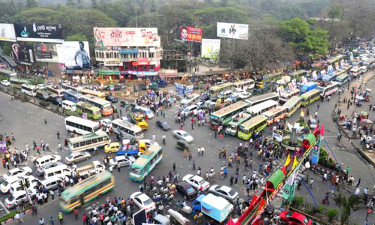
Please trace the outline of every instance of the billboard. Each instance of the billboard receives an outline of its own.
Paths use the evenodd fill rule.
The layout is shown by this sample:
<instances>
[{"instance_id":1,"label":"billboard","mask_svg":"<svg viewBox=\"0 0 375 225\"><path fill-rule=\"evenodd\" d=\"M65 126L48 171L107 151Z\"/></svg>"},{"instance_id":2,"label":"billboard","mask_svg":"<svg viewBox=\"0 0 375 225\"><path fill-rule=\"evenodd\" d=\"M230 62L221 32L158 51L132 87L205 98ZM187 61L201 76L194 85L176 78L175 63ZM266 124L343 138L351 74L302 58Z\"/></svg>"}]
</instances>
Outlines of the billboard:
<instances>
[{"instance_id":1,"label":"billboard","mask_svg":"<svg viewBox=\"0 0 375 225\"><path fill-rule=\"evenodd\" d=\"M246 24L242 24L226 23L218 22L217 25L217 35L218 37L229 38L245 40L248 40L248 25Z\"/></svg>"},{"instance_id":2,"label":"billboard","mask_svg":"<svg viewBox=\"0 0 375 225\"><path fill-rule=\"evenodd\" d=\"M137 47L135 46L146 47L160 47L160 36L158 36L158 32L157 28L101 28L95 27L93 28L95 40L95 47L109 47L124 46L128 47L130 46Z\"/></svg>"},{"instance_id":3,"label":"billboard","mask_svg":"<svg viewBox=\"0 0 375 225\"><path fill-rule=\"evenodd\" d=\"M90 55L89 52L89 43L86 41L82 42L82 41L68 41L63 43L63 60L67 69L80 70L87 70L91 69Z\"/></svg>"},{"instance_id":4,"label":"billboard","mask_svg":"<svg viewBox=\"0 0 375 225\"><path fill-rule=\"evenodd\" d=\"M63 40L62 29L61 24L56 24L34 23L15 23L14 26L17 39L17 41L41 42L48 42L61 43Z\"/></svg>"},{"instance_id":5,"label":"billboard","mask_svg":"<svg viewBox=\"0 0 375 225\"><path fill-rule=\"evenodd\" d=\"M51 43L47 43L41 42L43 43L35 43L34 45L35 55L36 61L43 62L47 62L58 63L59 61L59 56L61 55L62 45L60 44Z\"/></svg>"},{"instance_id":6,"label":"billboard","mask_svg":"<svg viewBox=\"0 0 375 225\"><path fill-rule=\"evenodd\" d=\"M34 55L32 46L24 44L20 44L16 43L12 45L12 49L14 56L16 62L23 64L30 65L34 63Z\"/></svg>"},{"instance_id":7,"label":"billboard","mask_svg":"<svg viewBox=\"0 0 375 225\"><path fill-rule=\"evenodd\" d=\"M184 41L202 42L202 30L201 28L187 27L181 26L180 29L180 39Z\"/></svg>"},{"instance_id":8,"label":"billboard","mask_svg":"<svg viewBox=\"0 0 375 225\"><path fill-rule=\"evenodd\" d=\"M220 49L221 40L219 39L202 39L201 53L201 57L203 58L214 59L219 59Z\"/></svg>"},{"instance_id":9,"label":"billboard","mask_svg":"<svg viewBox=\"0 0 375 225\"><path fill-rule=\"evenodd\" d=\"M14 26L13 24L2 24L4 23L0 24L0 41L9 41L16 42L16 37L15 33Z\"/></svg>"}]
</instances>

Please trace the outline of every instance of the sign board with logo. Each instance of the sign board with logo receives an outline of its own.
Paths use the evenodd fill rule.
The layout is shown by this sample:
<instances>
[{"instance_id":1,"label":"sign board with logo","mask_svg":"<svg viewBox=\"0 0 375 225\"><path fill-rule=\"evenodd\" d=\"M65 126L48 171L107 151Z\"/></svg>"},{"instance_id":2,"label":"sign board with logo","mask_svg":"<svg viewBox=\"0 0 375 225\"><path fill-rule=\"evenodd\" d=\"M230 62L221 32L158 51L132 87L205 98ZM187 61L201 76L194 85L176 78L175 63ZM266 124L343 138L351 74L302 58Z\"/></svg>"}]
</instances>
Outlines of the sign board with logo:
<instances>
[{"instance_id":1,"label":"sign board with logo","mask_svg":"<svg viewBox=\"0 0 375 225\"><path fill-rule=\"evenodd\" d=\"M243 24L227 23L218 22L217 25L217 35L218 37L229 38L235 39L248 40L248 26L247 24Z\"/></svg>"},{"instance_id":2,"label":"sign board with logo","mask_svg":"<svg viewBox=\"0 0 375 225\"><path fill-rule=\"evenodd\" d=\"M16 37L15 33L14 26L13 24L7 24L1 23L0 26L0 41L7 41L16 42Z\"/></svg>"},{"instance_id":3,"label":"sign board with logo","mask_svg":"<svg viewBox=\"0 0 375 225\"><path fill-rule=\"evenodd\" d=\"M14 24L17 41L40 42L45 42L62 43L63 41L63 37L61 24L55 24L35 23L16 23Z\"/></svg>"}]
</instances>

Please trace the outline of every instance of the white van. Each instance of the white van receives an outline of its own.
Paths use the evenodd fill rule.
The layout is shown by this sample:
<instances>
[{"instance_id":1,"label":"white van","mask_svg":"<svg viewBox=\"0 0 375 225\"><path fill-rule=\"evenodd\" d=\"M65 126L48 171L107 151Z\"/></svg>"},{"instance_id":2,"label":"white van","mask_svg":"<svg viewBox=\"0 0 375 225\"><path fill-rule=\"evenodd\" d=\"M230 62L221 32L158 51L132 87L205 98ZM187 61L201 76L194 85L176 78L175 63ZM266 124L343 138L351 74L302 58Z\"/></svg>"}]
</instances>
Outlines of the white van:
<instances>
[{"instance_id":1,"label":"white van","mask_svg":"<svg viewBox=\"0 0 375 225\"><path fill-rule=\"evenodd\" d=\"M64 165L61 165L47 169L45 170L44 177L46 179L53 177L57 177L64 178L66 176L71 176L71 170L66 164L62 164Z\"/></svg>"},{"instance_id":2,"label":"white van","mask_svg":"<svg viewBox=\"0 0 375 225\"><path fill-rule=\"evenodd\" d=\"M44 155L46 156L42 156L42 157L35 160L35 164L38 168L40 167L46 163L51 162L57 162L61 161L61 156L57 155Z\"/></svg>"},{"instance_id":3,"label":"white van","mask_svg":"<svg viewBox=\"0 0 375 225\"><path fill-rule=\"evenodd\" d=\"M140 112L144 115L146 116L147 114L148 118L148 119L152 119L154 116L153 112L148 108L143 107L139 106L136 106L134 110L136 112Z\"/></svg>"},{"instance_id":4,"label":"white van","mask_svg":"<svg viewBox=\"0 0 375 225\"><path fill-rule=\"evenodd\" d=\"M182 114L186 117L190 116L191 115L196 115L198 113L198 109L197 105L193 105L189 106L182 110L181 114Z\"/></svg>"},{"instance_id":5,"label":"white van","mask_svg":"<svg viewBox=\"0 0 375 225\"><path fill-rule=\"evenodd\" d=\"M14 176L10 177L8 178L10 179L5 180L0 186L1 192L4 193L8 193L10 191L11 185L15 183L20 182L20 179L18 177Z\"/></svg>"},{"instance_id":6,"label":"white van","mask_svg":"<svg viewBox=\"0 0 375 225\"><path fill-rule=\"evenodd\" d=\"M62 182L62 178L58 177L51 177L51 178L41 181L41 184L47 189L57 189L60 182Z\"/></svg>"},{"instance_id":7,"label":"white van","mask_svg":"<svg viewBox=\"0 0 375 225\"><path fill-rule=\"evenodd\" d=\"M62 107L64 110L75 111L76 111L76 104L74 102L67 100L63 100L62 103Z\"/></svg>"}]
</instances>

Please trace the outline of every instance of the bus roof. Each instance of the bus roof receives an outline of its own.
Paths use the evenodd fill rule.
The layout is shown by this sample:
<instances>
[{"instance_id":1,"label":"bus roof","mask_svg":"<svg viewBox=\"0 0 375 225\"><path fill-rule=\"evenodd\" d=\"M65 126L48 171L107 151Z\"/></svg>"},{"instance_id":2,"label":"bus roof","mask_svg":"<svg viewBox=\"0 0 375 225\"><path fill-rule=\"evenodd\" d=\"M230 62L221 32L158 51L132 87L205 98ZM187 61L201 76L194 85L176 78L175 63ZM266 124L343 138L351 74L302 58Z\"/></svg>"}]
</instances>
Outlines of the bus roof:
<instances>
[{"instance_id":1,"label":"bus roof","mask_svg":"<svg viewBox=\"0 0 375 225\"><path fill-rule=\"evenodd\" d=\"M285 110L285 107L281 106L278 106L274 108L267 111L261 114L267 117L270 117L280 112Z\"/></svg>"},{"instance_id":2,"label":"bus roof","mask_svg":"<svg viewBox=\"0 0 375 225\"><path fill-rule=\"evenodd\" d=\"M215 90L225 88L233 85L234 84L230 82L226 82L228 83L225 83L215 86L210 87L210 90Z\"/></svg>"},{"instance_id":3,"label":"bus roof","mask_svg":"<svg viewBox=\"0 0 375 225\"><path fill-rule=\"evenodd\" d=\"M299 96L294 96L286 102L283 106L288 109L289 109L296 105L297 104L301 101L301 97Z\"/></svg>"},{"instance_id":4,"label":"bus roof","mask_svg":"<svg viewBox=\"0 0 375 225\"><path fill-rule=\"evenodd\" d=\"M105 137L107 136L108 138L108 134L104 131L100 130L99 131L76 137L70 138L69 141L70 143L74 143L81 142L85 140L90 139L101 137Z\"/></svg>"},{"instance_id":5,"label":"bus roof","mask_svg":"<svg viewBox=\"0 0 375 225\"><path fill-rule=\"evenodd\" d=\"M84 95L80 93L69 89L65 89L64 92L73 96L80 97L82 97Z\"/></svg>"},{"instance_id":6,"label":"bus roof","mask_svg":"<svg viewBox=\"0 0 375 225\"><path fill-rule=\"evenodd\" d=\"M96 91L88 89L84 89L80 90L80 91L85 94L90 94L96 96L101 96L101 97L105 96L105 93L98 91Z\"/></svg>"},{"instance_id":7,"label":"bus roof","mask_svg":"<svg viewBox=\"0 0 375 225\"><path fill-rule=\"evenodd\" d=\"M247 109L246 111L251 114L256 114L264 109L274 105L275 106L279 105L277 104L279 103L273 100L268 100L264 102L262 102L260 103L252 106L248 108Z\"/></svg>"},{"instance_id":8,"label":"bus roof","mask_svg":"<svg viewBox=\"0 0 375 225\"><path fill-rule=\"evenodd\" d=\"M133 130L135 132L140 132L142 131L141 127L138 126L132 123L124 121L121 119L116 119L112 121L113 124L117 124L117 125L126 127Z\"/></svg>"},{"instance_id":9,"label":"bus roof","mask_svg":"<svg viewBox=\"0 0 375 225\"><path fill-rule=\"evenodd\" d=\"M291 89L293 90L284 91L280 93L280 97L287 97L291 95L297 94L297 93L299 94L300 93L300 89Z\"/></svg>"},{"instance_id":10,"label":"bus roof","mask_svg":"<svg viewBox=\"0 0 375 225\"><path fill-rule=\"evenodd\" d=\"M142 167L152 158L163 148L156 142L150 146L143 155L142 155L133 163L131 167L133 168L137 168Z\"/></svg>"},{"instance_id":11,"label":"bus roof","mask_svg":"<svg viewBox=\"0 0 375 225\"><path fill-rule=\"evenodd\" d=\"M261 102L269 99L270 98L275 98L279 96L278 93L272 92L271 93L267 93L259 96L252 97L246 100L244 100L252 105L257 104L259 102Z\"/></svg>"},{"instance_id":12,"label":"bus roof","mask_svg":"<svg viewBox=\"0 0 375 225\"><path fill-rule=\"evenodd\" d=\"M301 98L308 98L318 93L320 93L320 90L316 89L312 89L314 90L311 90L301 95Z\"/></svg>"},{"instance_id":13,"label":"bus roof","mask_svg":"<svg viewBox=\"0 0 375 225\"><path fill-rule=\"evenodd\" d=\"M89 94L85 94L87 95L83 95L82 98L95 102L102 105L108 104L111 105L110 102L99 97L94 96Z\"/></svg>"},{"instance_id":14,"label":"bus roof","mask_svg":"<svg viewBox=\"0 0 375 225\"><path fill-rule=\"evenodd\" d=\"M99 110L101 109L97 107L90 104L86 102L80 102L82 101L78 102L77 101L76 105L81 107L85 107L87 109L95 110Z\"/></svg>"},{"instance_id":15,"label":"bus roof","mask_svg":"<svg viewBox=\"0 0 375 225\"><path fill-rule=\"evenodd\" d=\"M245 79L238 81L232 84L236 85L240 85L245 84L249 82L256 82L252 79Z\"/></svg>"},{"instance_id":16,"label":"bus roof","mask_svg":"<svg viewBox=\"0 0 375 225\"><path fill-rule=\"evenodd\" d=\"M241 101L232 104L212 113L212 117L213 116L220 118L228 114L241 108L247 107L249 104L245 102Z\"/></svg>"},{"instance_id":17,"label":"bus roof","mask_svg":"<svg viewBox=\"0 0 375 225\"><path fill-rule=\"evenodd\" d=\"M242 112L238 114L237 113L238 117L237 116L238 120L233 120L228 123L229 126L232 125L238 126L240 124L244 121L248 120L251 116L251 114L244 112Z\"/></svg>"},{"instance_id":18,"label":"bus roof","mask_svg":"<svg viewBox=\"0 0 375 225\"><path fill-rule=\"evenodd\" d=\"M86 179L70 188L66 189L65 191L61 193L61 197L64 199L68 199L74 196L78 196L85 192L88 189L100 182L109 178L111 178L114 176L109 172L104 170L104 171L98 174L92 176Z\"/></svg>"},{"instance_id":19,"label":"bus roof","mask_svg":"<svg viewBox=\"0 0 375 225\"><path fill-rule=\"evenodd\" d=\"M341 74L335 78L337 79L335 80L339 80L346 79L349 75L346 73L342 74Z\"/></svg>"},{"instance_id":20,"label":"bus roof","mask_svg":"<svg viewBox=\"0 0 375 225\"><path fill-rule=\"evenodd\" d=\"M242 124L241 123L241 127L248 128L250 128L257 125L262 122L267 120L267 118L266 117L262 115L258 115Z\"/></svg>"},{"instance_id":21,"label":"bus roof","mask_svg":"<svg viewBox=\"0 0 375 225\"><path fill-rule=\"evenodd\" d=\"M68 121L76 123L84 124L91 127L99 126L99 122L97 122L89 120L74 116L70 116L66 118L65 117L65 121Z\"/></svg>"}]
</instances>

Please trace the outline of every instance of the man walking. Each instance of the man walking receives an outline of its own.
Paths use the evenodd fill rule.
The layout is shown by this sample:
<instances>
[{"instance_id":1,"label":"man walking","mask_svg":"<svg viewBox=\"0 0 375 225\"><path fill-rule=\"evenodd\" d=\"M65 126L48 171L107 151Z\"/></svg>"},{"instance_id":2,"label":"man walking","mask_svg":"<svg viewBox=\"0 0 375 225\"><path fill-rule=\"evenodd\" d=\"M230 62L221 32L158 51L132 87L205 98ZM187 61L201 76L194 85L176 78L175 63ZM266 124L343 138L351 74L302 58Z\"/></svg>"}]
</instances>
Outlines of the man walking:
<instances>
[{"instance_id":1,"label":"man walking","mask_svg":"<svg viewBox=\"0 0 375 225\"><path fill-rule=\"evenodd\" d=\"M58 215L58 217L60 224L61 225L63 224L63 216L62 212L59 212Z\"/></svg>"}]
</instances>

